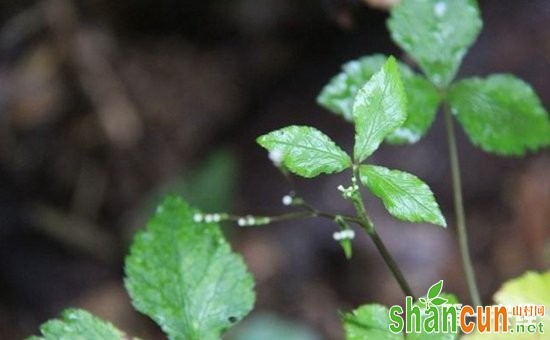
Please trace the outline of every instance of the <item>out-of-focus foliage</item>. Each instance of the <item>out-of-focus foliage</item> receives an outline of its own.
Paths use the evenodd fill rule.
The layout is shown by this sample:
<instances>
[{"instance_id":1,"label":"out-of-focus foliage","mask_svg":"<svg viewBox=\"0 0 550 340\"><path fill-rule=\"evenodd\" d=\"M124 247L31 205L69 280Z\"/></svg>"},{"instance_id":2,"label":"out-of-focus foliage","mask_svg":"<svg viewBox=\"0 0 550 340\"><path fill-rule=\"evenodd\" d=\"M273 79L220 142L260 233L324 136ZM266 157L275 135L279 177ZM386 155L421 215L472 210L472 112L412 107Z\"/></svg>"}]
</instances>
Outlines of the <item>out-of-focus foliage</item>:
<instances>
[{"instance_id":1,"label":"out-of-focus foliage","mask_svg":"<svg viewBox=\"0 0 550 340\"><path fill-rule=\"evenodd\" d=\"M228 328L245 316L252 308L255 298L253 287L254 282L240 256L232 252L229 245L224 238L218 225L211 223L198 223L194 221L194 214L198 212L182 200L175 197L169 197L158 207L157 212L147 225L147 229L136 236L125 264L126 274L126 287L136 308L156 321L171 339L216 339Z\"/></svg>"},{"instance_id":2,"label":"out-of-focus foliage","mask_svg":"<svg viewBox=\"0 0 550 340\"><path fill-rule=\"evenodd\" d=\"M99 339L108 340L122 340L126 338L123 333L110 323L102 320L83 310L75 309L68 309L63 312L61 319L53 319L43 324L40 328L42 335L38 337L32 337L28 340L57 340L64 339L95 340Z\"/></svg>"}]
</instances>

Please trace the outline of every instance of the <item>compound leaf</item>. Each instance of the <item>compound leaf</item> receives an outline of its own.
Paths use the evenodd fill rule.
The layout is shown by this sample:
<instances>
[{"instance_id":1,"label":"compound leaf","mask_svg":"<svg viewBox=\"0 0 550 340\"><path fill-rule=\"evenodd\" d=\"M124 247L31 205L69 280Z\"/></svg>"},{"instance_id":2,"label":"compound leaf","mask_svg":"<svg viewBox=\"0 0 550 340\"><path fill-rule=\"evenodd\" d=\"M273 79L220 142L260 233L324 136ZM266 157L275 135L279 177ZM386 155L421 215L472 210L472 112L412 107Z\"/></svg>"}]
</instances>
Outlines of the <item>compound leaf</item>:
<instances>
[{"instance_id":1,"label":"compound leaf","mask_svg":"<svg viewBox=\"0 0 550 340\"><path fill-rule=\"evenodd\" d=\"M423 77L413 72L407 65L398 62L407 98L407 118L402 125L385 138L387 142L394 143L413 143L419 140L426 132L432 123L440 101L440 96L432 84ZM376 54L348 62L342 66L342 72L331 79L318 96L316 101L323 107L349 121L353 121L353 103L358 90L383 66L388 56Z\"/></svg>"},{"instance_id":2,"label":"compound leaf","mask_svg":"<svg viewBox=\"0 0 550 340\"><path fill-rule=\"evenodd\" d=\"M388 24L393 40L416 60L424 72L433 83L439 87L443 87L449 84L456 74L464 55L476 39L481 29L482 25L478 6L475 0L405 0L393 8Z\"/></svg>"},{"instance_id":3,"label":"compound leaf","mask_svg":"<svg viewBox=\"0 0 550 340\"><path fill-rule=\"evenodd\" d=\"M84 310L78 309L67 309L62 314L62 318L48 321L41 326L40 329L42 336L28 338L31 339L56 340L61 339L68 339L91 340L101 339L108 340L121 340L126 339L123 333L110 323L102 320Z\"/></svg>"},{"instance_id":4,"label":"compound leaf","mask_svg":"<svg viewBox=\"0 0 550 340\"><path fill-rule=\"evenodd\" d=\"M265 135L258 137L257 142L263 147L269 150L272 159L279 161L287 168L295 174L308 178L314 177L322 173L328 174L342 171L351 166L351 158L327 136L315 128L304 126L289 126L279 130L273 131Z\"/></svg>"},{"instance_id":5,"label":"compound leaf","mask_svg":"<svg viewBox=\"0 0 550 340\"><path fill-rule=\"evenodd\" d=\"M503 155L522 155L527 151L550 145L550 121L548 115L536 94L528 84L513 75L492 75L486 79L480 78L472 78L463 80L452 86L449 93L449 100L452 109L473 144L479 146L485 151Z\"/></svg>"},{"instance_id":6,"label":"compound leaf","mask_svg":"<svg viewBox=\"0 0 550 340\"><path fill-rule=\"evenodd\" d=\"M381 70L374 74L371 78L358 92L353 105L353 114L356 134L355 136L354 157L358 162L362 162L376 150L387 135L395 130L404 123L406 116L406 97L398 67L395 59L391 56L385 63Z\"/></svg>"},{"instance_id":7,"label":"compound leaf","mask_svg":"<svg viewBox=\"0 0 550 340\"><path fill-rule=\"evenodd\" d=\"M146 230L136 236L125 262L126 279L125 283L135 308L155 320L171 339L218 339L226 329L249 313L254 303L253 280L240 256L232 252L218 225L210 223L198 223L193 220L195 210L182 200L176 197L168 197L158 208L156 213L148 224Z\"/></svg>"},{"instance_id":8,"label":"compound leaf","mask_svg":"<svg viewBox=\"0 0 550 340\"><path fill-rule=\"evenodd\" d=\"M414 175L401 171L388 169L384 167L369 165L364 165L359 168L361 182L376 196L382 200L384 205L391 215L399 219L412 222L427 222L446 227L446 222L443 216L431 190L426 184Z\"/></svg>"},{"instance_id":9,"label":"compound leaf","mask_svg":"<svg viewBox=\"0 0 550 340\"><path fill-rule=\"evenodd\" d=\"M382 339L385 340L399 340L404 338L403 334L400 333L396 334L391 332L389 328L390 323L389 314L389 310L384 306L376 304L370 304L368 305L364 305L350 313L344 314L343 318L346 340Z\"/></svg>"}]
</instances>

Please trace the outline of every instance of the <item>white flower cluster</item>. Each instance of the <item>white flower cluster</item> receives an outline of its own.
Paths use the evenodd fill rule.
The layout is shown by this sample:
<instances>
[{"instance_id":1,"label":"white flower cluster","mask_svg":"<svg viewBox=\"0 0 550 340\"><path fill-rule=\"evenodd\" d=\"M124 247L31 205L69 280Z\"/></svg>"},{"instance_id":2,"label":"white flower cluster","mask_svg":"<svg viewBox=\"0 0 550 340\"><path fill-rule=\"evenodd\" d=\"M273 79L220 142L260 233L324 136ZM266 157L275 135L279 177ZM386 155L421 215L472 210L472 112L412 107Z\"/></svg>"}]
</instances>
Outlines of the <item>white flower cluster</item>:
<instances>
[{"instance_id":1,"label":"white flower cluster","mask_svg":"<svg viewBox=\"0 0 550 340\"><path fill-rule=\"evenodd\" d=\"M248 216L242 217L237 220L237 224L240 226L254 226L268 224L272 221L269 217L256 217L249 215Z\"/></svg>"},{"instance_id":2,"label":"white flower cluster","mask_svg":"<svg viewBox=\"0 0 550 340\"><path fill-rule=\"evenodd\" d=\"M355 193L359 190L359 186L356 184L351 185L353 186L347 187L347 188L341 185L340 184L337 188L342 194L342 195L345 199L349 199L352 198Z\"/></svg>"},{"instance_id":3,"label":"white flower cluster","mask_svg":"<svg viewBox=\"0 0 550 340\"><path fill-rule=\"evenodd\" d=\"M355 231L351 229L346 229L334 233L333 236L334 240L339 241L348 239L351 240L355 238Z\"/></svg>"},{"instance_id":4,"label":"white flower cluster","mask_svg":"<svg viewBox=\"0 0 550 340\"><path fill-rule=\"evenodd\" d=\"M219 222L228 218L227 214L222 214L218 213L208 214L197 213L193 215L193 220L198 223L201 222L210 223L215 222Z\"/></svg>"}]
</instances>

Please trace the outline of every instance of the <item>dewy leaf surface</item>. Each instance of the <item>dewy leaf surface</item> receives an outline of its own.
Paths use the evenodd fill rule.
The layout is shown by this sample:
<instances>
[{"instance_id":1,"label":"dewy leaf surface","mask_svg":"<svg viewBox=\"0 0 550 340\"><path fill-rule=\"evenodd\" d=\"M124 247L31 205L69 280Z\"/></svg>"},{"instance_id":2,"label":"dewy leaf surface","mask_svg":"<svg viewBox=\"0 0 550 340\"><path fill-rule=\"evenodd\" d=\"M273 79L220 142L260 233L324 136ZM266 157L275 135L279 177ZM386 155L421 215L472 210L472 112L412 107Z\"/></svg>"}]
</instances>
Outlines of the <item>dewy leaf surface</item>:
<instances>
[{"instance_id":1,"label":"dewy leaf surface","mask_svg":"<svg viewBox=\"0 0 550 340\"><path fill-rule=\"evenodd\" d=\"M226 329L249 313L254 302L253 280L240 256L232 252L222 234L218 225L210 223L195 223L192 217L196 211L181 199L169 196L158 208L156 213L149 222L145 231L138 234L131 247L130 254L126 259L126 286L136 309L149 316L158 323L170 339L202 340L218 339Z\"/></svg>"},{"instance_id":2,"label":"dewy leaf surface","mask_svg":"<svg viewBox=\"0 0 550 340\"><path fill-rule=\"evenodd\" d=\"M265 135L258 137L257 142L281 160L283 165L296 174L308 178L314 177L322 173L328 174L342 171L351 166L351 158L327 136L315 128L304 126L289 126L279 130L273 131Z\"/></svg>"},{"instance_id":3,"label":"dewy leaf surface","mask_svg":"<svg viewBox=\"0 0 550 340\"><path fill-rule=\"evenodd\" d=\"M360 88L377 72L381 69L388 57L380 54L375 55L363 57L357 60L350 61L342 65L342 72L332 78L329 82L321 91L317 98L317 102L328 110L341 116L348 121L353 122L353 103L356 95Z\"/></svg>"},{"instance_id":4,"label":"dewy leaf surface","mask_svg":"<svg viewBox=\"0 0 550 340\"><path fill-rule=\"evenodd\" d=\"M538 97L531 87L523 81L511 75L494 75L487 78L472 78L463 80L452 86L449 93L449 100L452 109L473 144L479 146L485 151L503 155L522 155L527 151L550 145L550 122L548 113L543 107Z\"/></svg>"},{"instance_id":5,"label":"dewy leaf surface","mask_svg":"<svg viewBox=\"0 0 550 340\"><path fill-rule=\"evenodd\" d=\"M416 60L424 72L433 83L440 87L448 85L455 76L465 54L476 39L482 27L478 6L475 0L403 0L400 5L393 8L388 24L393 40Z\"/></svg>"},{"instance_id":6,"label":"dewy leaf surface","mask_svg":"<svg viewBox=\"0 0 550 340\"><path fill-rule=\"evenodd\" d=\"M393 144L414 143L420 140L426 133L433 123L438 108L441 101L440 95L431 83L425 78L417 74L411 72L408 76L407 73L402 71L404 86L407 98L407 117L404 123L386 137L386 141ZM402 66L399 70L403 70Z\"/></svg>"},{"instance_id":7,"label":"dewy leaf surface","mask_svg":"<svg viewBox=\"0 0 550 340\"><path fill-rule=\"evenodd\" d=\"M84 310L76 309L67 309L62 314L62 318L48 321L40 327L41 337L32 337L29 339L38 339L53 340L66 339L95 340L99 339L106 340L125 340L124 334L111 324L96 317Z\"/></svg>"},{"instance_id":8,"label":"dewy leaf surface","mask_svg":"<svg viewBox=\"0 0 550 340\"><path fill-rule=\"evenodd\" d=\"M350 313L345 314L343 318L346 340L360 340L369 339L392 340L400 340L404 338L402 333L395 334L389 330L390 319L389 318L389 310L384 306L376 304L370 304L368 305L364 305Z\"/></svg>"},{"instance_id":9,"label":"dewy leaf surface","mask_svg":"<svg viewBox=\"0 0 550 340\"><path fill-rule=\"evenodd\" d=\"M354 157L356 161L361 162L373 153L379 146L386 136L403 124L406 118L406 97L397 64L394 58L390 56L380 71L373 75L369 81L359 90L354 102L353 109L353 114L356 134L355 136Z\"/></svg>"},{"instance_id":10,"label":"dewy leaf surface","mask_svg":"<svg viewBox=\"0 0 550 340\"><path fill-rule=\"evenodd\" d=\"M369 165L364 165L359 168L361 182L376 196L382 200L384 205L391 215L399 219L412 222L427 222L446 227L446 222L430 188L422 181L414 175L401 171L388 169L384 167Z\"/></svg>"},{"instance_id":11,"label":"dewy leaf surface","mask_svg":"<svg viewBox=\"0 0 550 340\"><path fill-rule=\"evenodd\" d=\"M413 143L419 140L426 132L432 123L440 101L440 96L432 84L423 77L413 72L407 65L398 62L407 98L407 118L402 126L387 136L386 140L391 143ZM388 57L377 53L375 55L363 57L357 60L350 61L342 66L342 72L331 79L318 96L316 101L323 107L349 121L353 121L353 105L357 92L383 66Z\"/></svg>"}]
</instances>

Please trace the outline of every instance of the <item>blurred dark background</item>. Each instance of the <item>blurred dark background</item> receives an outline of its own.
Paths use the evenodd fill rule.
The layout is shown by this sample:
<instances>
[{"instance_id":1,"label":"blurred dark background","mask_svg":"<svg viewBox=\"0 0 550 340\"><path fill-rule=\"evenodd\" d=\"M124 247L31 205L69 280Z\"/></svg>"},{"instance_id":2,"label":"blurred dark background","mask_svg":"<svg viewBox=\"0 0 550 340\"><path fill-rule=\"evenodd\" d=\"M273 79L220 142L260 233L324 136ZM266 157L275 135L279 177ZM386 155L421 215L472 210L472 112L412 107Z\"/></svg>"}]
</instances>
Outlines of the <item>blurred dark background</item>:
<instances>
[{"instance_id":1,"label":"blurred dark background","mask_svg":"<svg viewBox=\"0 0 550 340\"><path fill-rule=\"evenodd\" d=\"M284 211L280 198L290 189L255 142L256 136L289 124L306 124L318 127L348 149L352 147L352 127L315 104L315 95L344 62L371 53L380 52L405 57L390 40L385 25L388 0L236 0L232 1L120 0L0 1L0 339L18 339L37 332L39 324L69 306L83 307L111 321L130 334L149 339L163 338L153 323L132 310L122 284L123 260L133 233L142 227L163 193L176 192L206 211L273 213ZM342 339L337 310L349 310L366 302L401 303L403 296L370 241L361 234L355 239L353 259L348 262L332 236L334 226L323 220L311 220L245 230L229 224L225 229L235 249L243 254L258 283L255 313L292 321L309 329L311 338ZM472 252L484 301L488 303L502 281L527 271L548 268L550 256L550 155L547 150L519 158L504 159L480 152L459 132L464 188ZM439 279L464 302L470 302L457 252L446 141L441 118L418 145L382 148L372 160L376 163L413 172L430 184L448 219L450 229L401 223L388 216L372 196L366 201L382 237L419 293ZM531 83L548 109L550 102L550 1L482 0L481 5L485 28L463 64L460 76L508 71ZM303 196L327 211L350 212L350 206L337 194L337 185L348 181L344 174L295 183Z\"/></svg>"}]
</instances>

